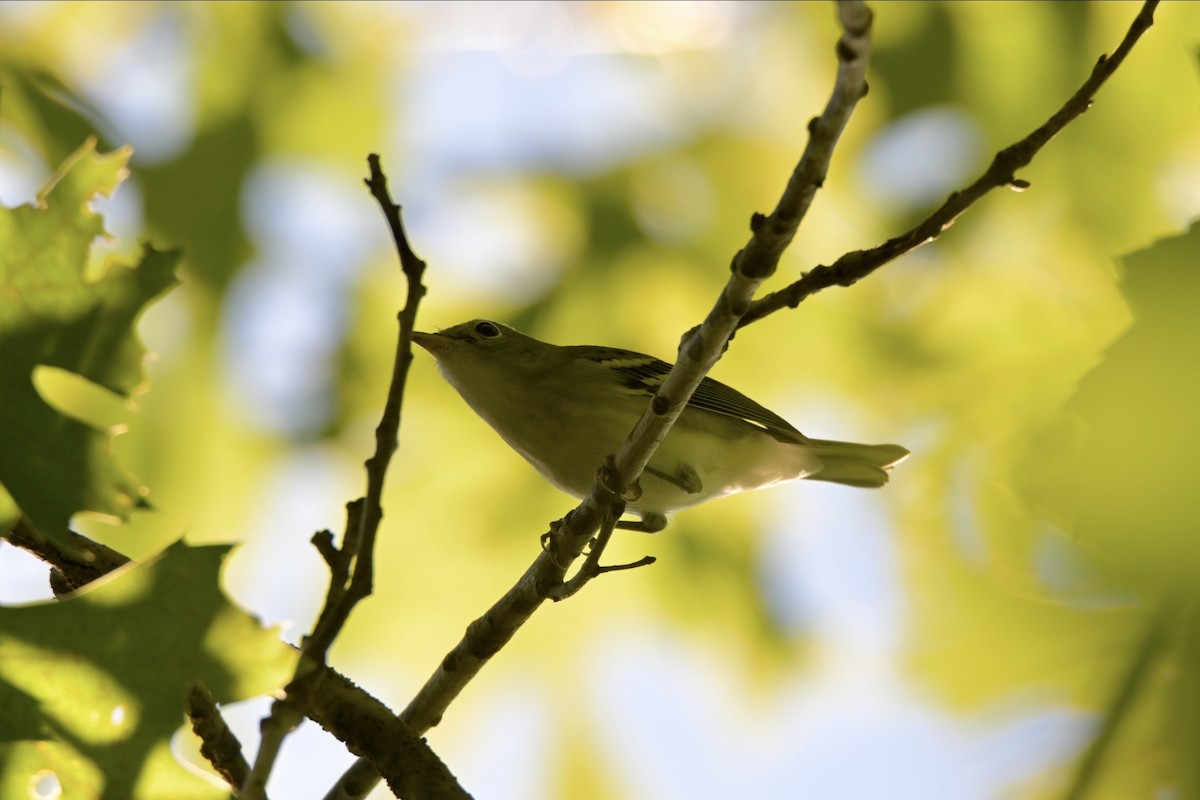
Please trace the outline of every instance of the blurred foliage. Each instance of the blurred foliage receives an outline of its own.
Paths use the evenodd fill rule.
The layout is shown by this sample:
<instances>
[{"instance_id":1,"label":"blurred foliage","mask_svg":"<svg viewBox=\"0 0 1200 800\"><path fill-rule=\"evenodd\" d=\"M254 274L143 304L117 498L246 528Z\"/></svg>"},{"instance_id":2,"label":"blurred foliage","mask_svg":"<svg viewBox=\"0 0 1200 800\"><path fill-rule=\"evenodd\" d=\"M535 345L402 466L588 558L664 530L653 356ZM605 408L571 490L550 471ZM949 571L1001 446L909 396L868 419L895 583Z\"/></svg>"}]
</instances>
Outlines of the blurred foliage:
<instances>
[{"instance_id":1,"label":"blurred foliage","mask_svg":"<svg viewBox=\"0 0 1200 800\"><path fill-rule=\"evenodd\" d=\"M1101 363L1085 376L1046 437L1059 436L1058 450L1030 455L1021 470L1030 486L1024 491L1050 511L1078 544L1088 549L1125 583L1149 593L1189 590L1200 555L1192 521L1200 516L1200 499L1189 491L1196 443L1200 443L1200 422L1189 398L1200 398L1200 376L1191 357L1200 351L1200 321L1194 313L1194 299L1200 296L1200 224L1194 224L1185 234L1165 239L1124 259L1125 274L1121 285L1135 315L1130 330L1105 351Z\"/></svg>"},{"instance_id":2,"label":"blurred foliage","mask_svg":"<svg viewBox=\"0 0 1200 800\"><path fill-rule=\"evenodd\" d=\"M736 497L681 514L661 536L617 538L612 559L656 554L658 565L602 579L570 602L543 610L453 706L432 745L479 797L679 797L693 772L670 758L775 776L776 797L816 770L799 714L788 735L768 736L770 713L831 674L853 693L882 708L886 698L860 675L865 663L902 675L905 696L982 727L1056 708L1086 720L1104 711L1159 602L1181 602L1173 636L1092 796L1146 796L1163 788L1194 796L1171 744L1192 741L1195 629L1187 605L1162 587L1188 584L1195 562L1187 453L1198 443L1188 397L1194 394L1194 232L1181 236L1200 208L1195 49L1200 4L1169 3L1092 109L1051 143L1022 175L1033 187L1023 194L993 194L944 236L848 291L830 292L742 331L714 374L780 411L810 435L901 442L915 452L882 493L825 494L808 485ZM244 541L231 557L222 586L245 606L304 630L324 592L324 569L306 541L314 529L341 527L342 504L361 492L363 460L385 395L401 286L378 212L360 186L369 150L381 153L419 253L430 261L425 327L494 316L544 340L606 343L670 357L680 334L700 319L745 240L751 211L769 209L804 144L805 125L824 103L834 71L832 11L825 4L496 4L173 3L0 5L0 196L7 207L31 200L36 189L93 134L107 151L134 144L128 178L105 209L123 262L137 262L135 240L184 247L183 284L150 309L138 329L158 359L113 446L150 489L151 512L116 527L77 517L73 526L136 558L151 558L184 534L190 543ZM878 243L912 222L986 164L991 154L1041 123L1124 33L1138 3L877 3L871 91L848 128L822 193L770 289L848 250ZM333 663L391 705L400 708L453 642L537 554L537 535L573 504L543 484L418 357L406 402L401 454L390 476L375 595L350 621ZM1056 797L1085 738L1062 730L1040 761L1029 747L976 796ZM628 733L667 718L695 720L669 705L667 688L691 687L691 712L722 692L745 714L623 750ZM821 586L842 587L841 604L867 609L880 642L847 660L840 627L822 624ZM690 663L658 696L612 665L622 654L650 672L656 662L636 643L651 640ZM775 563L796 545L887 542L886 551L853 553L862 571L822 561ZM922 781L881 767L865 732L848 780ZM328 783L303 769L332 759L299 755L283 797ZM33 381L29 364L53 362L0 358L10 392ZM112 425L114 411L86 394L70 415ZM901 593L874 583L867 565L882 561ZM29 778L28 762L7 761L3 781ZM491 764L501 743L521 739L502 769ZM951 773L941 741L926 762ZM84 202L15 213L72 213ZM606 728L604 709L620 706L628 716Z\"/></svg>"},{"instance_id":3,"label":"blurred foliage","mask_svg":"<svg viewBox=\"0 0 1200 800\"><path fill-rule=\"evenodd\" d=\"M0 630L0 692L6 711L0 721L0 759L11 766L0 777L0 792L6 797L28 797L31 775L50 771L57 776L63 795L72 798L161 796L222 797L228 794L200 783L167 754L167 742L181 724L182 693L191 682L202 682L224 703L272 691L290 676L296 653L252 617L231 605L219 589L219 571L228 546L193 548L179 543L155 560L113 573L60 603L4 610Z\"/></svg>"},{"instance_id":4,"label":"blurred foliage","mask_svg":"<svg viewBox=\"0 0 1200 800\"><path fill-rule=\"evenodd\" d=\"M94 152L94 141L89 139L65 164L38 196L37 206L0 210L0 237L7 243L0 261L0 283L5 289L0 312L0 340L6 356L0 364L0 482L27 516L50 537L63 537L69 518L78 511L90 511L128 518L144 490L111 458L111 438L95 428L65 415L44 401L35 383L39 368L53 367L129 398L146 380L141 366L145 351L132 329L145 304L174 284L178 252L157 252L148 247L138 265L105 264L100 278L86 276L92 239L105 234L102 221L87 205L96 194L110 194L124 172L128 151L102 156Z\"/></svg>"}]
</instances>

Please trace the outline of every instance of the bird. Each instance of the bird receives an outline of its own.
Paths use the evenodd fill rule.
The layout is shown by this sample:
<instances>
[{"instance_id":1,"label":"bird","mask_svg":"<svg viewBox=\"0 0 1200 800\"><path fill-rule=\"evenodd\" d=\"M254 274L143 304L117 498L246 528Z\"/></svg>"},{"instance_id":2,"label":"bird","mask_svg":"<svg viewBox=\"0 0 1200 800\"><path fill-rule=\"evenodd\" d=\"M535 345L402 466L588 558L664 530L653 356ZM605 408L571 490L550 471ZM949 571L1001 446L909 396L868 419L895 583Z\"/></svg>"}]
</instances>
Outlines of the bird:
<instances>
[{"instance_id":1,"label":"bird","mask_svg":"<svg viewBox=\"0 0 1200 800\"><path fill-rule=\"evenodd\" d=\"M413 341L433 356L440 372L466 403L549 482L575 499L588 495L603 459L619 450L673 365L652 356L619 348L585 345L562 346L543 342L496 321L475 319L433 333L413 332ZM775 413L727 385L705 377L639 478L640 493L627 502L626 510L640 519L619 521L619 527L654 533L667 527L668 514L719 497L801 478L857 487L883 487L892 468L911 453L895 443L874 445L809 438Z\"/></svg>"}]
</instances>

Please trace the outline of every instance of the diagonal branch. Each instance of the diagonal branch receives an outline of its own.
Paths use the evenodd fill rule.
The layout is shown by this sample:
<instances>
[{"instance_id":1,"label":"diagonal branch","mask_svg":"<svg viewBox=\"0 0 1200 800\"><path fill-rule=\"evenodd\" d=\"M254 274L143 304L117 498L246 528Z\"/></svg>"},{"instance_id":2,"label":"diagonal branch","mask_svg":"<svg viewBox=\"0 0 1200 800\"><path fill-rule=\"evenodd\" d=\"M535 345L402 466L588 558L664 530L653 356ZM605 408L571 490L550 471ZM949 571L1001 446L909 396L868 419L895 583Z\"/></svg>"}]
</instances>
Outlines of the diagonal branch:
<instances>
[{"instance_id":1,"label":"diagonal branch","mask_svg":"<svg viewBox=\"0 0 1200 800\"><path fill-rule=\"evenodd\" d=\"M838 15L843 31L836 48L839 65L833 92L821 116L809 123L809 141L774 211L768 217L756 213L751 221L752 237L733 259L728 282L703 323L684 336L676 363L612 463L603 465L591 493L552 530L547 546L521 578L494 606L473 623L400 716L418 735L438 723L451 702L548 597L560 592L566 573L615 506L623 507L623 500L686 405L695 389L720 357L759 286L775 272L779 260L824 181L836 143L858 101L865 95L872 13L861 0L844 0L838 3ZM371 762L360 759L326 795L327 800L363 797L379 779Z\"/></svg>"},{"instance_id":2,"label":"diagonal branch","mask_svg":"<svg viewBox=\"0 0 1200 800\"><path fill-rule=\"evenodd\" d=\"M564 600L574 595L593 579L604 573L632 569L653 564L657 560L651 556L646 556L635 562L611 565L600 565L600 559L616 527L618 519L614 509L604 519L596 536L591 542L582 566L570 579L551 588L550 598L557 602Z\"/></svg>"},{"instance_id":3,"label":"diagonal branch","mask_svg":"<svg viewBox=\"0 0 1200 800\"><path fill-rule=\"evenodd\" d=\"M834 90L822 115L809 127L810 141L775 210L769 217L755 216L750 241L735 257L727 284L704 322L684 339L677 361L610 467L605 466L591 492L555 531L548 546L506 598L469 628L467 635L446 660L430 682L454 693L421 691L402 715L419 732L436 723L450 701L490 656L503 645L563 578L566 565L577 559L608 511L636 481L684 408L695 389L720 357L756 289L772 274L826 174L832 150L858 100L864 95L871 13L864 3L848 0L837 5L844 30L837 47L839 68ZM447 683L443 677L446 672L460 672L460 679Z\"/></svg>"},{"instance_id":4,"label":"diagonal branch","mask_svg":"<svg viewBox=\"0 0 1200 800\"><path fill-rule=\"evenodd\" d=\"M935 239L954 222L959 215L993 189L1006 186L1018 189L1026 188L1029 184L1014 177L1017 170L1027 166L1041 149L1068 124L1086 111L1100 88L1123 62L1138 40L1153 24L1153 15L1159 0L1147 0L1111 57L1102 55L1084 83L1048 120L1024 138L997 153L988 169L968 187L953 193L926 219L911 229L871 249L846 253L830 265L819 265L788 286L754 301L737 327L743 327L784 308L794 308L808 296L835 285L848 287L887 263Z\"/></svg>"},{"instance_id":5,"label":"diagonal branch","mask_svg":"<svg viewBox=\"0 0 1200 800\"><path fill-rule=\"evenodd\" d=\"M867 93L866 75L872 14L866 4L853 0L838 2L838 12L843 31L836 48L839 65L834 89L822 114L808 124L809 141L774 211L767 217L755 213L751 221L752 237L733 258L730 276L718 300L702 324L685 335L676 362L624 446L616 455L617 491L633 485L699 385L722 354L761 284L774 273L784 249L790 244L815 195L825 180L833 149L859 100ZM589 499L598 499L598 483Z\"/></svg>"},{"instance_id":6,"label":"diagonal branch","mask_svg":"<svg viewBox=\"0 0 1200 800\"><path fill-rule=\"evenodd\" d=\"M382 703L333 670L327 668L311 673L303 679L310 684L305 690L312 703L305 710L306 715L347 745L351 752L372 760L365 762L378 764L389 786L397 796L411 800L469 800L470 796L461 786L425 740L417 735Z\"/></svg>"},{"instance_id":7,"label":"diagonal branch","mask_svg":"<svg viewBox=\"0 0 1200 800\"><path fill-rule=\"evenodd\" d=\"M565 573L609 514L621 504L695 389L725 349L733 332L784 307L795 307L807 296L831 285L850 285L885 263L937 237L961 213L994 187L1026 185L1014 177L1056 133L1086 110L1098 89L1123 61L1143 33L1152 25L1156 0L1148 0L1111 57L1101 59L1084 85L1045 123L1026 138L997 154L988 170L970 186L954 194L921 225L871 250L848 253L830 266L820 266L786 288L754 301L755 290L772 274L824 180L835 145L857 101L865 94L871 13L862 2L838 2L838 12L843 31L837 46L839 68L834 90L822 115L809 123L809 142L775 210L769 216L753 215L751 240L733 259L729 280L704 323L684 336L676 364L620 452L600 470L600 478L581 504L551 529L547 548L505 596L473 624L400 716L418 734L437 724L453 699L547 598L571 593L563 588ZM328 795L326 800L348 800L364 796L379 778L369 761L360 759Z\"/></svg>"},{"instance_id":8,"label":"diagonal branch","mask_svg":"<svg viewBox=\"0 0 1200 800\"><path fill-rule=\"evenodd\" d=\"M34 526L28 517L20 516L9 532L0 534L0 539L8 542L27 551L51 566L51 586L56 597L61 597L81 587L130 561L127 556L102 544L66 529L57 537L46 536Z\"/></svg>"},{"instance_id":9,"label":"diagonal branch","mask_svg":"<svg viewBox=\"0 0 1200 800\"><path fill-rule=\"evenodd\" d=\"M243 755L240 743L227 725L211 692L201 683L192 683L187 690L186 701L187 715L193 731L201 742L200 751L231 788L241 786L245 781L250 768Z\"/></svg>"}]
</instances>

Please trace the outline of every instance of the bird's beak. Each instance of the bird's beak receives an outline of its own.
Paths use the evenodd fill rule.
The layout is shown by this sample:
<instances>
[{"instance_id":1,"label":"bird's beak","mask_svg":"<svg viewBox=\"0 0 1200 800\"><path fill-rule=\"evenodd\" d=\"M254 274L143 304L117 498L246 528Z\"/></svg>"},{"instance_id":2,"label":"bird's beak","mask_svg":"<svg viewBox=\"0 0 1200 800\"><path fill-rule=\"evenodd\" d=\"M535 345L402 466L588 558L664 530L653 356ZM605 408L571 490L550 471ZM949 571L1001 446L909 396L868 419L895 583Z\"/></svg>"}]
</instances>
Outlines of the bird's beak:
<instances>
[{"instance_id":1,"label":"bird's beak","mask_svg":"<svg viewBox=\"0 0 1200 800\"><path fill-rule=\"evenodd\" d=\"M438 334L415 331L413 334L413 341L433 355L435 358L444 353L447 348L451 343L452 339Z\"/></svg>"}]
</instances>

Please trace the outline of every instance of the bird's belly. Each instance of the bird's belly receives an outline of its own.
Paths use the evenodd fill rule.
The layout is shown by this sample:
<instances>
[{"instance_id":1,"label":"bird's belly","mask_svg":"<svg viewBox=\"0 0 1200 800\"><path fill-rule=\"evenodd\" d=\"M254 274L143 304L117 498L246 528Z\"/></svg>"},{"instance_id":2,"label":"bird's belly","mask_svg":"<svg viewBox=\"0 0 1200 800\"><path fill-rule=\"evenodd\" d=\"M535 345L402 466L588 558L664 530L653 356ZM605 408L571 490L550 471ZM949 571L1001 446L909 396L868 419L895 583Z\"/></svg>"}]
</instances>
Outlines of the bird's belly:
<instances>
[{"instance_id":1,"label":"bird's belly","mask_svg":"<svg viewBox=\"0 0 1200 800\"><path fill-rule=\"evenodd\" d=\"M720 434L691 430L673 431L660 447L640 481L643 493L640 499L628 505L631 510L663 513L692 506L716 497L761 488L808 474L819 468L819 461L802 447L778 442L766 434L740 426ZM680 470L691 470L699 486L689 486L678 478Z\"/></svg>"},{"instance_id":2,"label":"bird's belly","mask_svg":"<svg viewBox=\"0 0 1200 800\"><path fill-rule=\"evenodd\" d=\"M582 498L588 493L595 482L598 470L606 457L615 454L638 418L635 414L624 415L614 420L599 421L590 416L585 419L559 413L535 426L520 439L504 437L512 447L530 463L550 483L571 496Z\"/></svg>"},{"instance_id":3,"label":"bird's belly","mask_svg":"<svg viewBox=\"0 0 1200 800\"><path fill-rule=\"evenodd\" d=\"M820 459L803 446L781 442L735 418L693 410L686 425L677 424L657 450L639 481L641 497L628 503L629 510L664 513L698 504L711 498L767 486L815 472L820 466ZM574 407L594 409L587 415L566 413L564 407L525 429L521 436L503 435L509 444L557 488L578 499L590 492L604 458L617 452L646 406L633 400L624 407L600 413L587 403L565 404Z\"/></svg>"}]
</instances>

